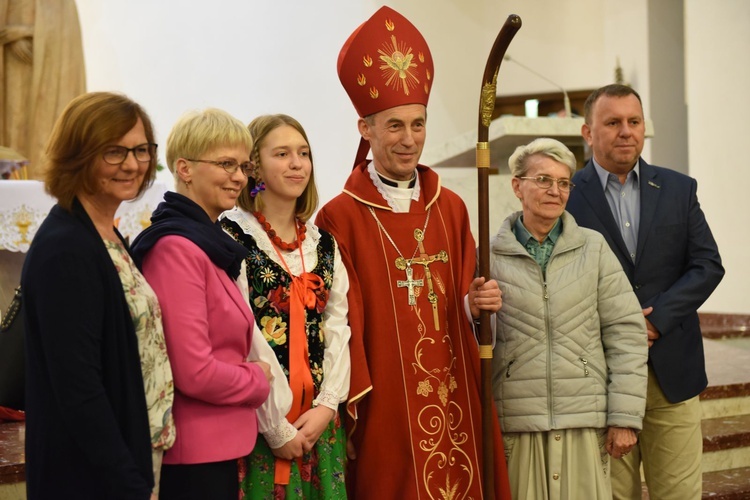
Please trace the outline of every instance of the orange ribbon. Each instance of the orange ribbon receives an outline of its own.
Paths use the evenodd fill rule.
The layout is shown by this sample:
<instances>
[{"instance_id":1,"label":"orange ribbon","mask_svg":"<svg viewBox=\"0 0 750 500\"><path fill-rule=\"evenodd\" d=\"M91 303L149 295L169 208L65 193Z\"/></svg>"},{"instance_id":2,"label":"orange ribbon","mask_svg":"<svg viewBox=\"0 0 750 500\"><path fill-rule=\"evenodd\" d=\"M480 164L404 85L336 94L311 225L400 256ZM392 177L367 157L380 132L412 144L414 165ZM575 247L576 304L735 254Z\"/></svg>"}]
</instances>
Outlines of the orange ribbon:
<instances>
[{"instance_id":1,"label":"orange ribbon","mask_svg":"<svg viewBox=\"0 0 750 500\"><path fill-rule=\"evenodd\" d=\"M274 247L288 274L293 277L290 289L289 340L289 382L293 397L292 406L286 417L289 422L293 423L308 409L312 406L314 387L309 362L309 355L306 331L306 309L315 310L317 301L316 291L324 287L323 281L319 276L304 271L304 257L302 259L303 273L299 276L293 276L280 252ZM289 485L291 470L291 461L277 457L275 461L274 484ZM301 467L301 459L297 459L298 467ZM302 257L302 250L300 245L300 253Z\"/></svg>"},{"instance_id":2,"label":"orange ribbon","mask_svg":"<svg viewBox=\"0 0 750 500\"><path fill-rule=\"evenodd\" d=\"M322 300L320 306L324 308L328 294L322 278L315 274L306 272L304 262L304 256L301 243L298 247L302 265L302 272L298 277L292 274L285 260L272 239L272 245L285 269L292 278L289 295L289 383L293 396L292 406L286 417L289 422L293 423L306 411L312 407L314 388L311 370L309 364L309 354L306 330L306 309L313 310L318 309L318 301ZM291 461L277 457L275 461L274 484L289 485L291 470ZM297 241L302 242L299 225L296 224ZM301 457L296 461L301 469Z\"/></svg>"}]
</instances>

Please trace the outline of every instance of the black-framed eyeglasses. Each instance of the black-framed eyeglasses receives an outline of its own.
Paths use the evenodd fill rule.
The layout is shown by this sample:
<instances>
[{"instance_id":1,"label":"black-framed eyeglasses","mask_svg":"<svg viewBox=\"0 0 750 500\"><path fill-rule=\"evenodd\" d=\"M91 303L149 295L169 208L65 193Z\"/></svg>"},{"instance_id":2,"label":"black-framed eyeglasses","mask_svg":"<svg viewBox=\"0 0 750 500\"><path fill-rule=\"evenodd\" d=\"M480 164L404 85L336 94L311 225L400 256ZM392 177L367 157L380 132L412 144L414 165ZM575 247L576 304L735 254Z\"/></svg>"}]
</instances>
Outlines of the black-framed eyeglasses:
<instances>
[{"instance_id":1,"label":"black-framed eyeglasses","mask_svg":"<svg viewBox=\"0 0 750 500\"><path fill-rule=\"evenodd\" d=\"M538 187L544 189L550 189L555 182L556 182L560 191L567 192L574 188L576 186L569 179L563 178L557 179L549 176L543 175L532 177L525 177L517 176L518 179L529 180L533 180Z\"/></svg>"},{"instance_id":2,"label":"black-framed eyeglasses","mask_svg":"<svg viewBox=\"0 0 750 500\"><path fill-rule=\"evenodd\" d=\"M221 161L198 159L191 159L185 158L185 160L193 162L199 162L211 164L222 167L228 174L233 175L239 168L245 176L248 177L252 174L253 167L250 161L239 163L235 160L227 160Z\"/></svg>"},{"instance_id":3,"label":"black-framed eyeglasses","mask_svg":"<svg viewBox=\"0 0 750 500\"><path fill-rule=\"evenodd\" d=\"M131 151L138 162L148 162L154 157L157 148L157 144L151 143L143 143L132 148L128 148L118 145L112 145L105 148L102 155L105 162L112 165L121 165L125 160Z\"/></svg>"}]
</instances>

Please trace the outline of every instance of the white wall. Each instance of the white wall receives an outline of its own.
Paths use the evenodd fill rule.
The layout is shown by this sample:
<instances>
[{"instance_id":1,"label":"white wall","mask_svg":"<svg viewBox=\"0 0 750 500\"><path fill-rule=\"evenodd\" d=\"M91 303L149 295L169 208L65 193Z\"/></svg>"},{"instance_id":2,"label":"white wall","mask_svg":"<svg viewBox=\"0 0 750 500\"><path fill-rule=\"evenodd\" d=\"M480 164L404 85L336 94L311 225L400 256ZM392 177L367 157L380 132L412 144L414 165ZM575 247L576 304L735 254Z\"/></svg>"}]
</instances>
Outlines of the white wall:
<instances>
[{"instance_id":1,"label":"white wall","mask_svg":"<svg viewBox=\"0 0 750 500\"><path fill-rule=\"evenodd\" d=\"M354 28L381 6L374 0L286 0L282 2L225 0L201 1L103 0L77 0L84 42L88 90L120 90L142 104L153 118L162 147L173 123L186 110L211 106L222 108L246 122L261 113L285 112L298 118L308 131L316 159L316 168L328 175L318 176L321 196L325 202L341 190L359 141L355 126L357 117L336 76L337 51ZM436 80L429 111L430 130L427 148L444 143L456 135L475 128L480 82L488 51L508 13L518 13L525 23L508 52L568 89L591 88L610 81L619 55L627 78L635 84L647 71L647 63L631 54L631 37L616 23L602 23L597 20L610 15L599 0L580 0L576 2L471 0L460 1L398 0L386 2L416 24L430 44L436 64ZM501 94L556 90L553 86L507 63L502 70L499 88ZM623 7L639 33L644 30L645 0L637 0Z\"/></svg>"},{"instance_id":2,"label":"white wall","mask_svg":"<svg viewBox=\"0 0 750 500\"><path fill-rule=\"evenodd\" d=\"M686 66L690 175L698 179L698 196L719 246L726 272L725 278L701 310L750 314L750 260L748 256L750 241L748 229L750 173L747 167L748 121L750 117L750 69L748 65L750 50L750 3L746 0L722 0L711 2L700 0L685 0Z\"/></svg>"},{"instance_id":3,"label":"white wall","mask_svg":"<svg viewBox=\"0 0 750 500\"><path fill-rule=\"evenodd\" d=\"M350 170L358 141L355 113L336 76L338 50L354 28L376 11L382 2L362 0L211 1L77 0L82 27L89 90L119 90L145 106L155 123L158 141L163 147L172 124L186 110L211 106L224 109L246 122L259 114L282 112L297 117L308 131L315 156L318 186L323 203L339 193ZM431 158L431 151L459 135L476 129L479 88L487 54L508 13L520 14L524 24L507 53L569 90L591 88L612 82L618 57L626 80L642 94L646 116L650 116L650 97L648 0L635 0L626 3L595 0L560 1L552 0L392 0L384 2L408 17L428 39L435 62L435 82L429 108L429 132L424 158ZM703 310L718 312L750 312L750 305L741 292L749 280L739 255L747 239L735 226L729 227L727 192L734 192L740 200L736 151L716 152L731 136L739 143L740 124L747 112L748 71L744 64L749 47L747 0L685 0L689 126L690 146L690 174L699 179L701 201L720 244L728 276ZM556 91L556 87L507 62L500 69L498 92L504 94ZM509 211L519 208L508 187L506 174L491 178L492 234ZM475 173L460 169L441 169L445 184L463 196L475 222ZM730 102L733 117L717 116L716 100L724 96L745 98L743 102ZM643 157L650 159L651 144L647 142ZM659 135L659 122L655 122L656 139Z\"/></svg>"},{"instance_id":4,"label":"white wall","mask_svg":"<svg viewBox=\"0 0 750 500\"><path fill-rule=\"evenodd\" d=\"M370 1L260 1L218 0L206 1L98 0L77 0L86 60L88 90L117 90L125 93L145 107L155 124L162 159L167 136L173 124L186 110L213 107L223 108L246 123L259 114L283 112L294 116L305 126L313 145L317 168L331 175L318 175L322 199L327 200L339 192L353 160L357 142L356 115L338 81L336 70L337 54L347 35L377 7Z\"/></svg>"}]
</instances>

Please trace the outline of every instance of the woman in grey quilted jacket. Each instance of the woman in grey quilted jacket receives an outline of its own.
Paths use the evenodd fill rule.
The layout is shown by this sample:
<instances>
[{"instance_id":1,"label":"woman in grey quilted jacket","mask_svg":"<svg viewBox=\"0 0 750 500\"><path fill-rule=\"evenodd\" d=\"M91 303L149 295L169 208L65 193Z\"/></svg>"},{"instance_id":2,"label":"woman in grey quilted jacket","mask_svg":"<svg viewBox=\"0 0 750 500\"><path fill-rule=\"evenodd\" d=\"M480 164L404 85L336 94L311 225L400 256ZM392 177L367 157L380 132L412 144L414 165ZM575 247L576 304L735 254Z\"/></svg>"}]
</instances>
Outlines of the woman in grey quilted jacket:
<instances>
[{"instance_id":1,"label":"woman in grey quilted jacket","mask_svg":"<svg viewBox=\"0 0 750 500\"><path fill-rule=\"evenodd\" d=\"M496 344L493 363L493 393L503 433L513 498L610 499L609 460L622 458L635 445L645 409L647 367L647 338L643 313L623 270L603 237L597 232L580 227L565 209L576 165L574 156L561 142L543 137L517 149L509 160L514 193L521 201L523 210L507 217L491 244L491 276L498 281L503 295L503 307L497 314Z\"/></svg>"}]
</instances>

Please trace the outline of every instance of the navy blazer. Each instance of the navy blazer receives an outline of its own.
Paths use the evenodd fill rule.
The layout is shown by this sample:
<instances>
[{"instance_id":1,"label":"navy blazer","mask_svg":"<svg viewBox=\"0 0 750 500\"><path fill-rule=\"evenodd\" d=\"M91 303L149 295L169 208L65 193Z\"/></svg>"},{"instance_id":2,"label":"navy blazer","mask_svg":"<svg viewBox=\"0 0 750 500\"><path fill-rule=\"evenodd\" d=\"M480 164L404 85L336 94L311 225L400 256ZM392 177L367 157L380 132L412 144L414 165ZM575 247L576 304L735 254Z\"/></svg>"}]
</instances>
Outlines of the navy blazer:
<instances>
[{"instance_id":1,"label":"navy blazer","mask_svg":"<svg viewBox=\"0 0 750 500\"><path fill-rule=\"evenodd\" d=\"M37 232L25 260L21 280L25 302L26 340L26 481L29 500L51 498L103 499L149 499L153 483L150 434L137 339L118 273L99 234L78 200L74 200L72 213L55 205Z\"/></svg>"},{"instance_id":2,"label":"navy blazer","mask_svg":"<svg viewBox=\"0 0 750 500\"><path fill-rule=\"evenodd\" d=\"M600 180L591 161L572 178L576 186L570 193L567 209L581 226L590 228L602 233L622 265L643 308L653 306L653 312L647 317L662 335L649 350L649 362L665 395L670 402L677 403L698 395L707 385L702 338L697 310L717 287L724 274L717 245L698 202L696 180L673 170L650 165L640 158L639 177L641 201L638 239L635 263L630 259L628 251L604 194Z\"/></svg>"}]
</instances>

